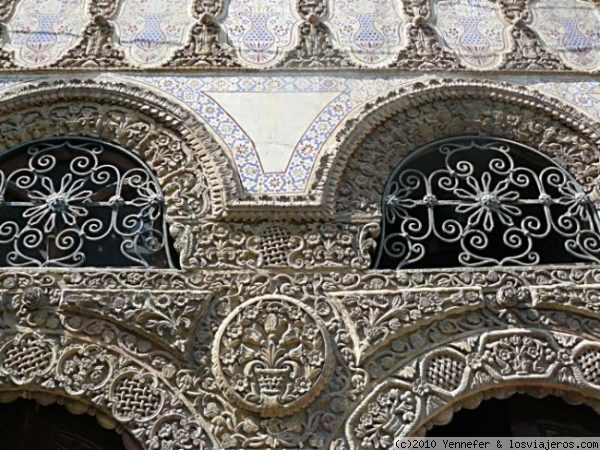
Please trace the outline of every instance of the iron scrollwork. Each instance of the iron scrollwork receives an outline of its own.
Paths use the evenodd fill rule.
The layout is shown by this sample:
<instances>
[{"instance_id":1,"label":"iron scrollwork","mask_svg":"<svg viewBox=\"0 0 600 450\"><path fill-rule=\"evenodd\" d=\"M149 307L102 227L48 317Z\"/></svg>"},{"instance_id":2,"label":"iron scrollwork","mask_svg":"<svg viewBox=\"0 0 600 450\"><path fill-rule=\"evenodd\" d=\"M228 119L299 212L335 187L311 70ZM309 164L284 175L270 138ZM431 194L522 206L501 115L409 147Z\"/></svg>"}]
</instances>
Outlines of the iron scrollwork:
<instances>
[{"instance_id":1,"label":"iron scrollwork","mask_svg":"<svg viewBox=\"0 0 600 450\"><path fill-rule=\"evenodd\" d=\"M424 147L405 160L395 169L386 186L383 198L383 231L375 264L376 268L476 266L493 265L529 265L552 263L600 262L600 248L599 219L592 200L571 175L542 153L520 144L503 139L474 136L465 136L437 142Z\"/></svg>"},{"instance_id":2,"label":"iron scrollwork","mask_svg":"<svg viewBox=\"0 0 600 450\"><path fill-rule=\"evenodd\" d=\"M63 137L29 143L0 155L0 253L2 266L47 267L117 266L173 267L174 263L168 243L163 196L159 185L154 176L137 157L113 145L87 138Z\"/></svg>"}]
</instances>

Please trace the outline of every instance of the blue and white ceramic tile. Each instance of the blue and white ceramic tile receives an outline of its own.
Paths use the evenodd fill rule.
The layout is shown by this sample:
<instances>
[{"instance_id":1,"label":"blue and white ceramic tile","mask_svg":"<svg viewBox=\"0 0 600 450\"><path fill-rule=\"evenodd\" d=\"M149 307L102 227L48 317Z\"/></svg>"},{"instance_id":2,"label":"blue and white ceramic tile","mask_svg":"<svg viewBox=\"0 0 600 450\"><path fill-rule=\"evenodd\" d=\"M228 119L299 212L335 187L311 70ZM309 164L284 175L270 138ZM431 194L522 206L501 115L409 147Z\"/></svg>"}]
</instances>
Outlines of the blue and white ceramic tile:
<instances>
[{"instance_id":1,"label":"blue and white ceramic tile","mask_svg":"<svg viewBox=\"0 0 600 450\"><path fill-rule=\"evenodd\" d=\"M446 46L456 53L464 64L475 69L487 69L495 67L501 62L503 53L510 51L508 31L508 27L502 19L502 13L498 5L486 0L440 0L432 2L433 21Z\"/></svg>"},{"instance_id":2,"label":"blue and white ceramic tile","mask_svg":"<svg viewBox=\"0 0 600 450\"><path fill-rule=\"evenodd\" d=\"M595 6L590 2L579 0L543 0L532 2L530 6L533 18L532 26L542 39L545 45L553 51L561 55L565 62L576 69L591 70L600 68L600 6Z\"/></svg>"},{"instance_id":3,"label":"blue and white ceramic tile","mask_svg":"<svg viewBox=\"0 0 600 450\"><path fill-rule=\"evenodd\" d=\"M115 20L116 31L121 45L128 59L132 64L143 67L157 66L166 62L177 48L181 46L188 36L194 20L192 14L193 0L121 0L119 11Z\"/></svg>"},{"instance_id":4,"label":"blue and white ceramic tile","mask_svg":"<svg viewBox=\"0 0 600 450\"><path fill-rule=\"evenodd\" d=\"M234 162L245 191L254 194L304 194L311 183L318 162L322 155L337 145L335 138L336 132L368 103L392 90L396 90L406 84L424 78L412 75L345 77L306 74L302 76L271 76L249 75L224 76L208 75L198 76L148 75L110 76L124 81L131 80L148 84L168 96L172 96L194 110L230 154ZM236 119L236 113L227 103L219 102L223 97L228 99L230 105L245 94L261 94L275 102L287 96L280 94L296 94L310 100L316 97L327 99L313 109L311 116L294 142L285 146L286 160L275 170L252 130ZM600 81L591 80L560 80L532 78L503 78L508 82L526 85L531 88L570 104L594 119L600 121ZM276 120L278 128L292 128L298 126L297 116L291 120L258 108L249 112L266 126ZM0 89L11 88L24 80L9 77L0 79ZM261 103L263 107L270 102L266 100Z\"/></svg>"},{"instance_id":5,"label":"blue and white ceramic tile","mask_svg":"<svg viewBox=\"0 0 600 450\"><path fill-rule=\"evenodd\" d=\"M252 67L266 67L273 66L284 57L285 53L297 44L297 31L300 20L295 9L295 0L230 0L224 17L221 22L227 38L236 50L239 57L245 65Z\"/></svg>"},{"instance_id":6,"label":"blue and white ceramic tile","mask_svg":"<svg viewBox=\"0 0 600 450\"><path fill-rule=\"evenodd\" d=\"M75 46L89 20L88 1L82 0L22 0L17 3L15 11L7 23L7 38L6 49L14 52L15 61L18 65L29 68L45 66L53 63L65 54L71 47Z\"/></svg>"},{"instance_id":7,"label":"blue and white ceramic tile","mask_svg":"<svg viewBox=\"0 0 600 450\"><path fill-rule=\"evenodd\" d=\"M331 18L327 21L334 37L334 41L339 48L346 50L358 64L376 67L392 63L402 44L402 30L405 20L400 2L392 0L331 0Z\"/></svg>"}]
</instances>

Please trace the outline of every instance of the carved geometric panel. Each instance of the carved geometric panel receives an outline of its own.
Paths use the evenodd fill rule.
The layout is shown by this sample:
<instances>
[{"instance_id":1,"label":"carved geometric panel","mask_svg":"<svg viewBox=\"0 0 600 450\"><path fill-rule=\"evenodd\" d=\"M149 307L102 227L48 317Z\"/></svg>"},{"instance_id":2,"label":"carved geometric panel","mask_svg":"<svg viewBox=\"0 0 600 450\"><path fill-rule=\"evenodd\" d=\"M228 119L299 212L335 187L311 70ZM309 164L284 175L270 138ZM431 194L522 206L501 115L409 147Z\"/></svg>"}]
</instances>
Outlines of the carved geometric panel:
<instances>
[{"instance_id":1,"label":"carved geometric panel","mask_svg":"<svg viewBox=\"0 0 600 450\"><path fill-rule=\"evenodd\" d=\"M26 67L37 67L49 65L59 59L66 51L77 43L89 18L88 1L82 0L21 0L17 5L14 13L6 25L8 38L5 48L14 51L14 60L18 65Z\"/></svg>"},{"instance_id":2,"label":"carved geometric panel","mask_svg":"<svg viewBox=\"0 0 600 450\"><path fill-rule=\"evenodd\" d=\"M391 63L400 49L402 38L402 28L405 23L405 19L400 2L389 0L337 0L333 3L332 16L328 23L334 37L335 44L345 51L359 64L373 67L385 65Z\"/></svg>"},{"instance_id":3,"label":"carved geometric panel","mask_svg":"<svg viewBox=\"0 0 600 450\"><path fill-rule=\"evenodd\" d=\"M575 69L588 70L598 69L600 65L600 10L593 3L581 0L540 0L531 2L530 8L532 12L533 22L532 27L538 33L547 47L561 56L565 61Z\"/></svg>"},{"instance_id":4,"label":"carved geometric panel","mask_svg":"<svg viewBox=\"0 0 600 450\"><path fill-rule=\"evenodd\" d=\"M235 48L238 56L244 65L251 67L268 67L274 65L284 57L286 52L296 45L297 26L300 21L295 10L294 0L231 0L228 4L226 15L222 21L222 26L227 38Z\"/></svg>"},{"instance_id":5,"label":"carved geometric panel","mask_svg":"<svg viewBox=\"0 0 600 450\"><path fill-rule=\"evenodd\" d=\"M509 51L508 36L508 28L502 19L502 13L499 6L487 0L441 0L433 3L433 21L447 46L458 55L463 63L470 67L478 69L486 69L493 68L501 62L503 53Z\"/></svg>"},{"instance_id":6,"label":"carved geometric panel","mask_svg":"<svg viewBox=\"0 0 600 450\"><path fill-rule=\"evenodd\" d=\"M115 20L115 26L119 41L124 50L127 57L134 65L144 67L157 66L167 61L175 50L182 45L188 35L194 19L191 10L193 1L189 0L121 0L120 10Z\"/></svg>"}]
</instances>

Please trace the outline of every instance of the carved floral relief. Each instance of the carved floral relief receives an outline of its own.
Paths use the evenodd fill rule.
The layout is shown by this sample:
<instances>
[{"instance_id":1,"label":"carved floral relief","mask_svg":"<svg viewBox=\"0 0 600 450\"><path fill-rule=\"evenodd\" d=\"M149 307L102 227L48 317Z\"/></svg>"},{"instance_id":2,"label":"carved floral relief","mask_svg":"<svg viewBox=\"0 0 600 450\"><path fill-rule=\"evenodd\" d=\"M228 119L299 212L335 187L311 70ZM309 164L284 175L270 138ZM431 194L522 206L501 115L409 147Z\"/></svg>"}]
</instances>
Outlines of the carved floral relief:
<instances>
[{"instance_id":1,"label":"carved floral relief","mask_svg":"<svg viewBox=\"0 0 600 450\"><path fill-rule=\"evenodd\" d=\"M115 20L116 31L127 58L134 64L138 66L157 66L167 61L173 52L183 44L188 35L194 19L191 12L192 4L191 0L122 0L119 12Z\"/></svg>"},{"instance_id":2,"label":"carved floral relief","mask_svg":"<svg viewBox=\"0 0 600 450\"><path fill-rule=\"evenodd\" d=\"M433 19L436 28L441 35L447 47L454 51L465 65L478 69L488 69L494 67L502 61L502 54L509 50L508 37L508 28L502 19L502 13L498 6L487 0L441 0L432 3Z\"/></svg>"},{"instance_id":3,"label":"carved floral relief","mask_svg":"<svg viewBox=\"0 0 600 450\"><path fill-rule=\"evenodd\" d=\"M405 20L400 3L389 0L338 0L333 4L331 17L328 22L334 37L334 43L350 54L357 63L370 66L379 66L391 63L400 49L402 41L402 30Z\"/></svg>"},{"instance_id":4,"label":"carved floral relief","mask_svg":"<svg viewBox=\"0 0 600 450\"><path fill-rule=\"evenodd\" d=\"M222 323L217 334L213 350L213 362L215 374L231 400L243 408L258 412L265 416L278 416L287 415L309 403L323 388L328 381L332 371L332 355L327 333L320 321L306 306L291 299L266 297L242 304Z\"/></svg>"},{"instance_id":5,"label":"carved floral relief","mask_svg":"<svg viewBox=\"0 0 600 450\"><path fill-rule=\"evenodd\" d=\"M530 8L532 12L533 22L532 27L540 36L547 47L560 55L568 64L577 69L588 70L598 69L600 65L600 13L597 6L591 2L580 0L540 0L531 3Z\"/></svg>"},{"instance_id":6,"label":"carved floral relief","mask_svg":"<svg viewBox=\"0 0 600 450\"><path fill-rule=\"evenodd\" d=\"M272 66L281 60L285 55L287 51L292 49L296 44L297 25L301 22L295 10L294 0L230 0L225 16L221 22L227 38L235 48L240 59L247 65L253 67L267 67Z\"/></svg>"},{"instance_id":7,"label":"carved floral relief","mask_svg":"<svg viewBox=\"0 0 600 450\"><path fill-rule=\"evenodd\" d=\"M89 19L88 1L82 0L21 0L7 24L8 41L6 47L14 52L15 63L24 67L37 67L46 66L55 62L71 48L76 45Z\"/></svg>"}]
</instances>

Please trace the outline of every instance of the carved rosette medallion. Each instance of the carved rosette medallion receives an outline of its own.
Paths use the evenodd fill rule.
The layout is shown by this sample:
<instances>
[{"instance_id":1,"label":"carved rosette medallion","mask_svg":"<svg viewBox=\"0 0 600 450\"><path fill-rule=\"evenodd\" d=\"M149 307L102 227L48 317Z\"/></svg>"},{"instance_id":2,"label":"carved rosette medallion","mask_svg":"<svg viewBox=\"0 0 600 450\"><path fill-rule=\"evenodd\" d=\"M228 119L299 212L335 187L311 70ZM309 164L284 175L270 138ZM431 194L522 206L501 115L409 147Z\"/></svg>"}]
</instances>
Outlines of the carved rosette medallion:
<instances>
[{"instance_id":1,"label":"carved rosette medallion","mask_svg":"<svg viewBox=\"0 0 600 450\"><path fill-rule=\"evenodd\" d=\"M503 54L509 51L509 45L508 26L502 21L502 12L498 6L487 0L441 0L433 4L433 21L437 30L441 35L447 47L454 51L465 65L478 69L491 69L501 63Z\"/></svg>"},{"instance_id":2,"label":"carved rosette medallion","mask_svg":"<svg viewBox=\"0 0 600 450\"><path fill-rule=\"evenodd\" d=\"M24 67L37 67L46 66L55 62L77 43L89 19L88 2L81 0L21 0L17 5L15 12L7 23L8 41L6 45L8 50L14 51L14 59L17 64Z\"/></svg>"},{"instance_id":3,"label":"carved rosette medallion","mask_svg":"<svg viewBox=\"0 0 600 450\"><path fill-rule=\"evenodd\" d=\"M532 27L540 36L546 46L551 50L561 55L565 62L574 68L584 70L591 70L600 68L600 13L597 6L589 2L578 0L542 0L533 2L530 6L533 19Z\"/></svg>"},{"instance_id":4,"label":"carved rosette medallion","mask_svg":"<svg viewBox=\"0 0 600 450\"><path fill-rule=\"evenodd\" d=\"M193 24L192 5L191 0L168 0L149 2L145 0L122 0L120 10L115 22L117 33L120 39L120 45L124 48L126 56L133 64L143 67L156 66L166 62L184 41Z\"/></svg>"},{"instance_id":5,"label":"carved rosette medallion","mask_svg":"<svg viewBox=\"0 0 600 450\"><path fill-rule=\"evenodd\" d=\"M104 386L109 380L112 374L114 362L110 356L99 346L94 345L90 346L74 346L64 351L60 357L57 364L57 370L58 378L64 383L64 387L67 393L74 395L82 395L89 391L97 390Z\"/></svg>"},{"instance_id":6,"label":"carved rosette medallion","mask_svg":"<svg viewBox=\"0 0 600 450\"><path fill-rule=\"evenodd\" d=\"M329 380L333 367L333 355L324 325L309 308L290 298L268 296L243 303L228 316L218 330L213 347L213 370L227 396L242 408L257 412L264 416L286 416L308 404L319 394Z\"/></svg>"},{"instance_id":7,"label":"carved rosette medallion","mask_svg":"<svg viewBox=\"0 0 600 450\"><path fill-rule=\"evenodd\" d=\"M229 40L245 65L252 67L268 67L275 64L285 57L286 52L294 47L297 43L297 26L301 21L295 10L294 2L290 0L229 0L226 17L222 21L222 26Z\"/></svg>"},{"instance_id":8,"label":"carved rosette medallion","mask_svg":"<svg viewBox=\"0 0 600 450\"><path fill-rule=\"evenodd\" d=\"M335 44L349 53L357 63L370 66L379 66L391 63L400 49L402 41L402 28L405 23L405 19L399 2L388 0L367 0L359 2L355 0L337 0L334 5L332 16L328 23L335 38Z\"/></svg>"}]
</instances>

